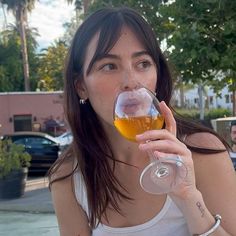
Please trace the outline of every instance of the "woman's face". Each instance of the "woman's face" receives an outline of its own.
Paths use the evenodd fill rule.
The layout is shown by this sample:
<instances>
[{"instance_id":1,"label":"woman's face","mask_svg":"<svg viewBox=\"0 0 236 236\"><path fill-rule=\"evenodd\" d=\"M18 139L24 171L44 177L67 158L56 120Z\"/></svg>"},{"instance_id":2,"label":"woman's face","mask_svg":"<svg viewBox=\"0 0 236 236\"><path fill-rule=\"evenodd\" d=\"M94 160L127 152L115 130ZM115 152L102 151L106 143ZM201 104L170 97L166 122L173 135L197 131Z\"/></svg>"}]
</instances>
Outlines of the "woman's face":
<instances>
[{"instance_id":1,"label":"woman's face","mask_svg":"<svg viewBox=\"0 0 236 236\"><path fill-rule=\"evenodd\" d=\"M134 33L129 28L124 27L121 32L121 36L113 47L106 56L96 61L88 75L85 74L96 50L98 38L99 34L95 35L88 46L84 66L84 81L78 82L77 87L78 92L81 98L88 98L93 108L102 122L105 122L113 125L113 108L114 102L118 93L124 90L134 89L137 84L141 84L154 92L156 87L157 77L156 65L149 54L148 55L144 47L139 41Z\"/></svg>"}]
</instances>

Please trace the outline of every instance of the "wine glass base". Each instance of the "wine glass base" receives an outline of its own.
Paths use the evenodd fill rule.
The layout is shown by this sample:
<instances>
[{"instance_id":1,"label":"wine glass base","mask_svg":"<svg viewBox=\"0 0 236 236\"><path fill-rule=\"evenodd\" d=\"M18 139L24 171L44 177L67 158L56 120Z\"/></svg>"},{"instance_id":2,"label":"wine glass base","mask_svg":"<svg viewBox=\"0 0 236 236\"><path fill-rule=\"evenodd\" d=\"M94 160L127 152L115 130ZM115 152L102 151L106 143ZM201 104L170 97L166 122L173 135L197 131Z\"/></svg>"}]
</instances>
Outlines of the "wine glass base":
<instances>
[{"instance_id":1,"label":"wine glass base","mask_svg":"<svg viewBox=\"0 0 236 236\"><path fill-rule=\"evenodd\" d=\"M178 186L186 176L187 174L187 170L183 163L178 160L174 158L169 159L165 157L165 161L160 163L158 160L151 163L147 166L145 168L142 172L140 178L140 184L143 189L147 192L153 194L165 194L170 192L174 190L174 188Z\"/></svg>"}]
</instances>

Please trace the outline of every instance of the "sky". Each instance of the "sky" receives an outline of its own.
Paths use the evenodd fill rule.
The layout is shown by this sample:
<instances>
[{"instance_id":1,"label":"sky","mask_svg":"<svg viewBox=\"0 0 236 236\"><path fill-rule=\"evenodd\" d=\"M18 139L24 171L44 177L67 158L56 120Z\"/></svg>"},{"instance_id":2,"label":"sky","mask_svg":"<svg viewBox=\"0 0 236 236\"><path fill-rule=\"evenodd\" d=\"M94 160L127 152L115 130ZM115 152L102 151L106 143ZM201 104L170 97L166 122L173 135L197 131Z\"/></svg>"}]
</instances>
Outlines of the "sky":
<instances>
[{"instance_id":1,"label":"sky","mask_svg":"<svg viewBox=\"0 0 236 236\"><path fill-rule=\"evenodd\" d=\"M28 14L28 23L30 27L34 27L38 29L40 36L36 38L36 39L39 44L39 49L47 47L52 44L55 39L57 39L64 34L63 24L70 21L71 18L75 15L74 6L70 4L68 5L66 0L40 0L36 2L35 7L32 12ZM4 22L4 17L2 7L0 7L0 29L2 29ZM14 23L14 17L10 13L6 11L7 17L7 23Z\"/></svg>"}]
</instances>

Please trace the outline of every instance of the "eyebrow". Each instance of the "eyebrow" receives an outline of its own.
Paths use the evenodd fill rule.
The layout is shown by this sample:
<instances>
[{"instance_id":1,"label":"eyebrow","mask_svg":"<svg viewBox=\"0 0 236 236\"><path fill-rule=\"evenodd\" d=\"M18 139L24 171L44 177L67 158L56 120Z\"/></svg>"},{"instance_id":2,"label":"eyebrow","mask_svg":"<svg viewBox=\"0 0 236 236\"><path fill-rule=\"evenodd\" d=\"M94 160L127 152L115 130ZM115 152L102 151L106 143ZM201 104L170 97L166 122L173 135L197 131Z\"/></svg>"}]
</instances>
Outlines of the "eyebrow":
<instances>
[{"instance_id":1,"label":"eyebrow","mask_svg":"<svg viewBox=\"0 0 236 236\"><path fill-rule=\"evenodd\" d=\"M121 57L119 55L111 54L108 53L108 54L98 56L96 59L96 61L95 59L91 65L91 61L89 66L86 71L87 76L90 72L94 64L99 61L105 59L112 59L121 60ZM139 51L132 54L131 58L135 58L145 55L152 57L146 50L141 50L143 51Z\"/></svg>"},{"instance_id":2,"label":"eyebrow","mask_svg":"<svg viewBox=\"0 0 236 236\"><path fill-rule=\"evenodd\" d=\"M107 59L105 58L110 59L116 59L120 60L121 59L119 55L111 54L108 53L108 54L102 56L98 58L98 60ZM140 51L138 52L133 53L131 57L134 58L139 57L145 55L151 56L150 55L147 51Z\"/></svg>"}]
</instances>

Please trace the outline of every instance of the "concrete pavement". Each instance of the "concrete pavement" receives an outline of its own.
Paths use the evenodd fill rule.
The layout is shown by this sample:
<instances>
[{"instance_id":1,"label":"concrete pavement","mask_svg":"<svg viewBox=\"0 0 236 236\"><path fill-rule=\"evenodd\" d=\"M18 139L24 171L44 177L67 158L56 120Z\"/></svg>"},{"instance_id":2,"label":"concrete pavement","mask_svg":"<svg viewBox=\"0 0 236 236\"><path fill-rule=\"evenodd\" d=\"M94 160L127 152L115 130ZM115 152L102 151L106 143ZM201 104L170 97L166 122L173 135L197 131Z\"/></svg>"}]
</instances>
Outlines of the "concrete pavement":
<instances>
[{"instance_id":1,"label":"concrete pavement","mask_svg":"<svg viewBox=\"0 0 236 236\"><path fill-rule=\"evenodd\" d=\"M50 192L48 188L48 181L44 178L35 178L27 181L25 194L21 198L9 200L0 200L0 236L37 236L59 236L59 232L58 228L57 221L54 211L51 197Z\"/></svg>"},{"instance_id":2,"label":"concrete pavement","mask_svg":"<svg viewBox=\"0 0 236 236\"><path fill-rule=\"evenodd\" d=\"M31 212L50 213L54 213L50 192L48 188L48 182L46 178L38 178L27 181L26 185L26 189L25 193L21 198L9 200L0 200L0 211L12 211Z\"/></svg>"}]
</instances>

